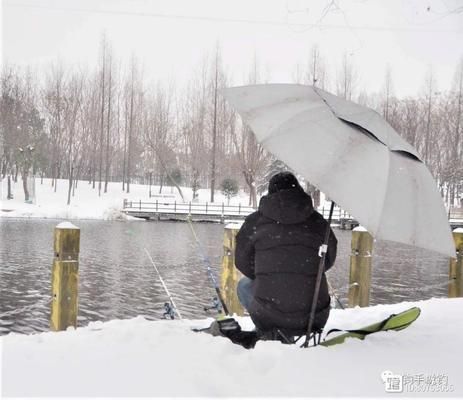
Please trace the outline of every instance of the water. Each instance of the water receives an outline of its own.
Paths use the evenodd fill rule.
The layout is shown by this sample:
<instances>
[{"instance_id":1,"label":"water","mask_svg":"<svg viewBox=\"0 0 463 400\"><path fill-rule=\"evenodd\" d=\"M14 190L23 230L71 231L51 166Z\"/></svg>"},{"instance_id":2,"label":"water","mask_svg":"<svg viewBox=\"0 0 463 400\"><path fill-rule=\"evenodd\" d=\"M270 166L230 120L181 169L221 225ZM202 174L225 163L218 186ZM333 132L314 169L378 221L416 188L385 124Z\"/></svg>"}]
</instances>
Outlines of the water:
<instances>
[{"instance_id":1,"label":"water","mask_svg":"<svg viewBox=\"0 0 463 400\"><path fill-rule=\"evenodd\" d=\"M187 318L202 318L208 315L202 307L211 305L211 300L215 293L209 282L203 260L187 224L179 222L141 222L85 221L72 221L81 228L81 240L78 325L83 327L91 321L134 317L141 314L150 319L162 318L164 304L168 299L146 254L144 248L149 250L183 316ZM53 228L60 222L53 220L18 220L2 219L0 223L0 335L10 332L31 333L49 330ZM448 260L436 254L389 242L376 242L372 278L371 304L386 303L447 296ZM343 304L347 303L347 291L351 232L335 230L339 243L337 263L328 274L331 285L336 288ZM206 223L196 223L195 228L203 248L217 273L222 258L223 225Z\"/></svg>"}]
</instances>

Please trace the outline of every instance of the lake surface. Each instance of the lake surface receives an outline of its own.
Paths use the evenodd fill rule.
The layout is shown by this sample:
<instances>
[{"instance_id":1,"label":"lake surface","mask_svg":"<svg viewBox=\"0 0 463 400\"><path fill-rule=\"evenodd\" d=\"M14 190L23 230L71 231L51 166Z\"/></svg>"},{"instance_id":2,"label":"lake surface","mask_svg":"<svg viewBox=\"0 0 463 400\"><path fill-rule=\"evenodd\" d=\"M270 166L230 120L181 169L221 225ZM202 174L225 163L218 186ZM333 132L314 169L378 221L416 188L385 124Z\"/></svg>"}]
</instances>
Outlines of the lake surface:
<instances>
[{"instance_id":1,"label":"lake surface","mask_svg":"<svg viewBox=\"0 0 463 400\"><path fill-rule=\"evenodd\" d=\"M215 292L209 281L203 257L186 222L147 222L87 221L71 221L81 229L81 244L79 281L79 326L85 326L91 321L129 318L142 315L149 319L161 319L164 311L162 306L168 299L144 249L148 249L182 314L185 318L203 318L210 315L203 310L203 306L210 306ZM53 257L53 229L60 221L55 220L13 219L0 219L0 335L12 332L29 333L47 331L49 327L51 280L51 268ZM371 304L387 303L447 296L448 270L448 259L437 254L390 242L376 241L374 250ZM328 279L345 306L347 299L351 232L334 229L339 242L336 265L328 273ZM203 249L217 274L221 262L224 225L208 223L196 223L195 228Z\"/></svg>"}]
</instances>

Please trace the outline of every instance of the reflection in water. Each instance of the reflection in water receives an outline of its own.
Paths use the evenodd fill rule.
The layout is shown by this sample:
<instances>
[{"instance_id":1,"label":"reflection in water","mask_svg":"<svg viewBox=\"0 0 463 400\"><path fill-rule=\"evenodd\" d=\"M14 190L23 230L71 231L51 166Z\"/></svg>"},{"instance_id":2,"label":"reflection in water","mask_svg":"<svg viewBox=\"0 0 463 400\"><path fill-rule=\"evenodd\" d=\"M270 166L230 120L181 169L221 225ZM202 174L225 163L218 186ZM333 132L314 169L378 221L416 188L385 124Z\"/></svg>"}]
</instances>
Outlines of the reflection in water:
<instances>
[{"instance_id":1,"label":"reflection in water","mask_svg":"<svg viewBox=\"0 0 463 400\"><path fill-rule=\"evenodd\" d=\"M183 316L187 318L201 318L207 316L202 307L209 305L215 292L208 279L204 262L186 223L165 222L73 221L81 230L80 278L79 287L79 326L85 326L90 321L133 317L139 315L152 319L162 318L164 302L168 300L156 273L145 252L144 247L150 252ZM53 229L59 221L45 220L0 220L0 334L12 332L29 333L48 330L49 326ZM371 304L399 302L405 300L425 299L434 296L447 296L448 260L436 254L389 242L376 242L374 253ZM327 275L332 286L339 289L338 294L345 305L347 301L347 290L351 232L336 230L339 244L337 263ZM222 255L223 225L206 223L194 225L201 243L217 273ZM426 288L437 283L440 287Z\"/></svg>"}]
</instances>

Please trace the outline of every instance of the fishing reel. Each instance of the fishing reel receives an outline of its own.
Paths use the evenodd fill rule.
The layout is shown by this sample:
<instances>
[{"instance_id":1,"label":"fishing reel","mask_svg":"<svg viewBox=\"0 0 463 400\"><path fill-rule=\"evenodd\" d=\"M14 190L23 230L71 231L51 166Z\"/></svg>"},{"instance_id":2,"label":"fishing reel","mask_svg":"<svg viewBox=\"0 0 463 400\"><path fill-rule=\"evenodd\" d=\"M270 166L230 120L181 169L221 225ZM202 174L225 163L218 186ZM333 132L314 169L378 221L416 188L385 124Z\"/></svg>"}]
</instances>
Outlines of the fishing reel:
<instances>
[{"instance_id":1,"label":"fishing reel","mask_svg":"<svg viewBox=\"0 0 463 400\"><path fill-rule=\"evenodd\" d=\"M174 320L175 318L175 311L171 303L167 302L165 303L164 304L164 309L163 318L165 319L169 319Z\"/></svg>"},{"instance_id":2,"label":"fishing reel","mask_svg":"<svg viewBox=\"0 0 463 400\"><path fill-rule=\"evenodd\" d=\"M212 305L208 307L203 307L204 311L208 312L210 310L216 310L218 314L222 312L222 307L221 303L217 297L215 295L212 300Z\"/></svg>"}]
</instances>

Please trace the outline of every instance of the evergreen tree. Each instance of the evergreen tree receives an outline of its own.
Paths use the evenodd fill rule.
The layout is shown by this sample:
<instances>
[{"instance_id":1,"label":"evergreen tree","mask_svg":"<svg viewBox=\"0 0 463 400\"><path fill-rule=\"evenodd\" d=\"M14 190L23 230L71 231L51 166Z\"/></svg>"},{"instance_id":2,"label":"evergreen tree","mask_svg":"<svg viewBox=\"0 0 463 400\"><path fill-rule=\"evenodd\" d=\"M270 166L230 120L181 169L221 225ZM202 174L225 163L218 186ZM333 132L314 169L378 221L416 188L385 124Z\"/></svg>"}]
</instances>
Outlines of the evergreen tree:
<instances>
[{"instance_id":1,"label":"evergreen tree","mask_svg":"<svg viewBox=\"0 0 463 400\"><path fill-rule=\"evenodd\" d=\"M221 191L224 196L226 196L229 205L230 199L230 198L236 196L239 188L236 180L232 178L225 178L221 183Z\"/></svg>"}]
</instances>

